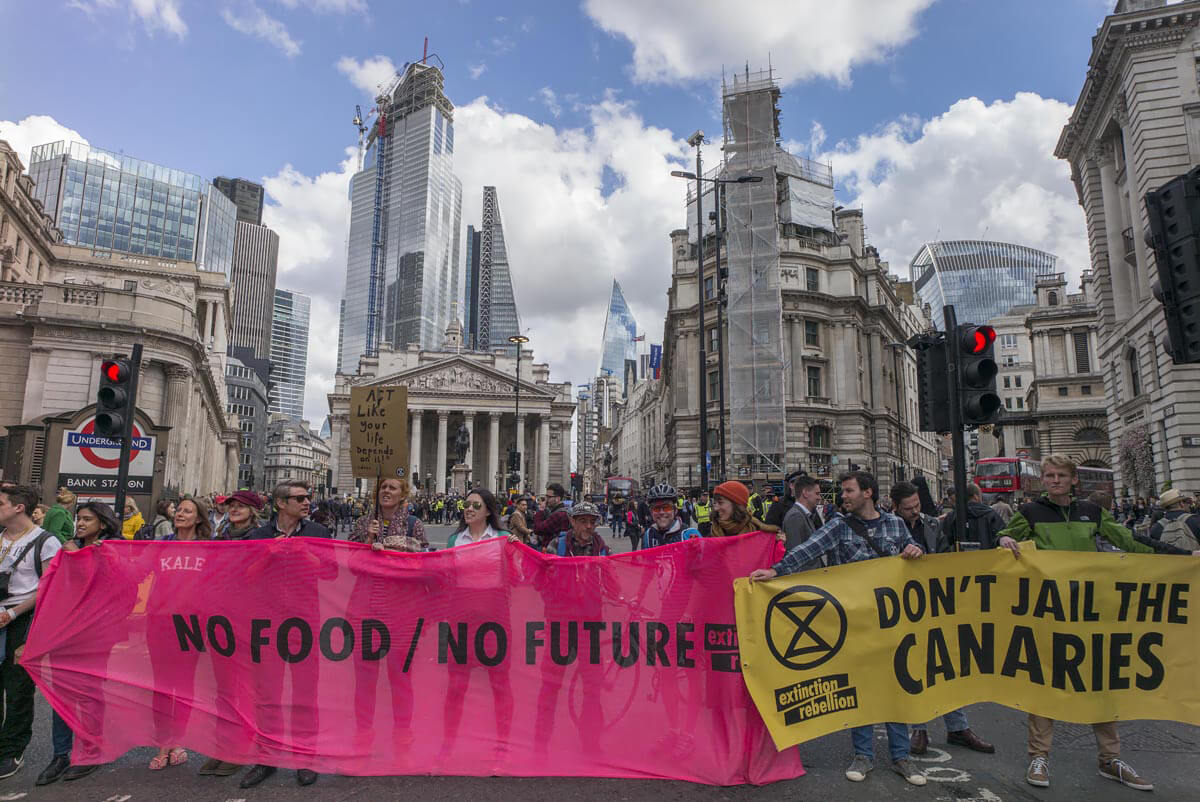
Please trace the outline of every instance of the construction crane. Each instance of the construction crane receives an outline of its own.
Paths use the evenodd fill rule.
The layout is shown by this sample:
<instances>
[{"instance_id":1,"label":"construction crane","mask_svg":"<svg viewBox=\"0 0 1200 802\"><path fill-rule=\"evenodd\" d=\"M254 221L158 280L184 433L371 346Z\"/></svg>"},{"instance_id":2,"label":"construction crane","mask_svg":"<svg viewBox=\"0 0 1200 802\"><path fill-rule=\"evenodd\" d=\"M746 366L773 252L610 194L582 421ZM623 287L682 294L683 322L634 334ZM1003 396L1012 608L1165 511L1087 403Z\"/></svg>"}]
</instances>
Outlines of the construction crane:
<instances>
[{"instance_id":1,"label":"construction crane","mask_svg":"<svg viewBox=\"0 0 1200 802\"><path fill-rule=\"evenodd\" d=\"M352 121L358 132L358 148L357 171L363 170L364 150L364 143L365 135L368 129L364 122L361 110L361 106L356 104L355 111L355 115Z\"/></svg>"}]
</instances>

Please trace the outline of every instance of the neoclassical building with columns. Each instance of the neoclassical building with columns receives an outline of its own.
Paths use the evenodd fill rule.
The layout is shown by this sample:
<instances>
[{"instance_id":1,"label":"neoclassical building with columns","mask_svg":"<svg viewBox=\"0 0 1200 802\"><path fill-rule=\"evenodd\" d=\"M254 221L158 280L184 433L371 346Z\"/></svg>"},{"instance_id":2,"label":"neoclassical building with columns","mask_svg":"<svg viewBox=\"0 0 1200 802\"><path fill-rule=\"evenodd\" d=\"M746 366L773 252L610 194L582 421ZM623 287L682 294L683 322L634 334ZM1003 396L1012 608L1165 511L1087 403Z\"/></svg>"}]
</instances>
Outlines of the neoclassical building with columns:
<instances>
[{"instance_id":1,"label":"neoclassical building with columns","mask_svg":"<svg viewBox=\"0 0 1200 802\"><path fill-rule=\"evenodd\" d=\"M517 356L500 348L493 352L468 351L461 347L461 328L452 322L443 350L422 350L414 344L402 351L384 345L377 356L361 358L357 374L337 374L334 392L328 395L332 440L332 485L341 494L368 491L369 479L356 486L352 473L349 447L351 386L406 386L408 398L411 477L422 492L445 493L451 485L450 468L455 459L455 437L464 423L471 435L465 463L471 467L470 482L497 491L506 488L507 453L517 442L522 456L521 489L540 494L548 482L566 482L570 471L569 456L571 421L575 408L570 382L551 383L549 365L534 363L532 350L523 349L520 362L519 415L516 409Z\"/></svg>"}]
</instances>

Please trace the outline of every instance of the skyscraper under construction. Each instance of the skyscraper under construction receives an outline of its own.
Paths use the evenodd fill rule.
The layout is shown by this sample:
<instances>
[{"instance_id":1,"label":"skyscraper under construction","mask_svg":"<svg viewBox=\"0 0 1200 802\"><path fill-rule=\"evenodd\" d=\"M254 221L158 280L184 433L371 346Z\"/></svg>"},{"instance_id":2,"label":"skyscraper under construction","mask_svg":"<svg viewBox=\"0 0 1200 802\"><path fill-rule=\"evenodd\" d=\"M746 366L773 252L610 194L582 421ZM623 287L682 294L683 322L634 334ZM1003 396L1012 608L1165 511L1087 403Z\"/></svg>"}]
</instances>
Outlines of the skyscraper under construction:
<instances>
[{"instance_id":1,"label":"skyscraper under construction","mask_svg":"<svg viewBox=\"0 0 1200 802\"><path fill-rule=\"evenodd\" d=\"M379 95L365 143L363 167L350 181L351 219L347 250L346 282L340 332L339 372L355 372L361 356L375 354L383 342L401 349L414 342L425 348L440 348L459 289L459 235L462 187L453 170L454 133L452 104L443 91L444 74L431 58L407 65Z\"/></svg>"}]
</instances>

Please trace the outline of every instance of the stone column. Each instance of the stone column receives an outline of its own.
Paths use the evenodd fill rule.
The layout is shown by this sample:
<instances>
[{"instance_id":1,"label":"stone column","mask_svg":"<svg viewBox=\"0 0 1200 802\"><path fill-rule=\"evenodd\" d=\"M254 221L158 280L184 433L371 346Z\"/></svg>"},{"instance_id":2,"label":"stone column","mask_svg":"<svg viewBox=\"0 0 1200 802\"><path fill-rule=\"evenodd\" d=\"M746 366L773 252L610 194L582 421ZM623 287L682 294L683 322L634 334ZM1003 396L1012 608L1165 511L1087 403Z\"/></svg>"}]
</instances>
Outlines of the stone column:
<instances>
[{"instance_id":1,"label":"stone column","mask_svg":"<svg viewBox=\"0 0 1200 802\"><path fill-rule=\"evenodd\" d=\"M542 416L539 427L538 460L538 481L537 488L542 491L550 481L549 474L550 421L548 416Z\"/></svg>"},{"instance_id":2,"label":"stone column","mask_svg":"<svg viewBox=\"0 0 1200 802\"><path fill-rule=\"evenodd\" d=\"M411 472L410 481L415 493L421 486L420 478L421 468L422 422L423 410L419 409L411 409L412 421L411 432L409 440L410 460L409 458Z\"/></svg>"},{"instance_id":3,"label":"stone column","mask_svg":"<svg viewBox=\"0 0 1200 802\"><path fill-rule=\"evenodd\" d=\"M1093 159L1099 167L1103 210L1105 223L1105 241L1107 246L1110 277L1113 291L1114 311L1118 319L1125 319L1133 314L1134 287L1131 281L1131 271L1137 271L1124 261L1124 244L1121 226L1121 205L1120 194L1116 184L1113 145L1105 143L1089 149L1089 158Z\"/></svg>"},{"instance_id":4,"label":"stone column","mask_svg":"<svg viewBox=\"0 0 1200 802\"><path fill-rule=\"evenodd\" d=\"M191 385L193 373L192 369L186 366L170 364L166 366L167 385L164 402L166 423L171 429L169 437L170 444L164 477L164 482L184 490L181 485L182 479L182 455L185 448L189 407L192 399Z\"/></svg>"},{"instance_id":5,"label":"stone column","mask_svg":"<svg viewBox=\"0 0 1200 802\"><path fill-rule=\"evenodd\" d=\"M438 422L437 461L435 468L436 490L440 493L446 493L446 473L447 451L448 423L449 411L437 410Z\"/></svg>"},{"instance_id":6,"label":"stone column","mask_svg":"<svg viewBox=\"0 0 1200 802\"><path fill-rule=\"evenodd\" d=\"M497 493L503 484L498 476L500 469L500 412L489 412L489 457L488 464L489 468L488 475L485 485Z\"/></svg>"},{"instance_id":7,"label":"stone column","mask_svg":"<svg viewBox=\"0 0 1200 802\"><path fill-rule=\"evenodd\" d=\"M523 477L524 466L528 463L525 457L526 452L525 435L525 413L522 413L517 416L516 423L516 447L521 456L517 471L519 477ZM518 479L518 487L522 486L524 480Z\"/></svg>"},{"instance_id":8,"label":"stone column","mask_svg":"<svg viewBox=\"0 0 1200 802\"><path fill-rule=\"evenodd\" d=\"M463 463L471 469L469 477L473 481L478 479L478 475L475 469L474 462L475 432L475 412L464 412L464 422L470 435L467 449Z\"/></svg>"},{"instance_id":9,"label":"stone column","mask_svg":"<svg viewBox=\"0 0 1200 802\"><path fill-rule=\"evenodd\" d=\"M226 444L226 486L231 491L239 489L240 485L239 468L240 463L239 454L239 443L235 440L234 442Z\"/></svg>"}]
</instances>

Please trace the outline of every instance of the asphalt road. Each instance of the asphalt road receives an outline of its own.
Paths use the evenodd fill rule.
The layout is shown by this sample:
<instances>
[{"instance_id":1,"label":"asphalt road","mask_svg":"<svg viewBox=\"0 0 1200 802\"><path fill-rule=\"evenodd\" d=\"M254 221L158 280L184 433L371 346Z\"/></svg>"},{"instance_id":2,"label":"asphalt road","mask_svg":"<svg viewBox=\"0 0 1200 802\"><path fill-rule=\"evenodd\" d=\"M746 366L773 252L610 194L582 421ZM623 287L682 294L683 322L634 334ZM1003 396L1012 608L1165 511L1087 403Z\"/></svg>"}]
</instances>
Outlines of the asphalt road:
<instances>
[{"instance_id":1,"label":"asphalt road","mask_svg":"<svg viewBox=\"0 0 1200 802\"><path fill-rule=\"evenodd\" d=\"M520 799L526 802L572 799L614 802L621 800L773 800L791 798L821 801L928 800L932 802L996 802L1014 800L1084 800L1102 802L1139 798L1141 793L1097 776L1094 739L1088 726L1059 724L1051 761L1051 788L1038 790L1023 782L1026 767L1024 713L987 703L967 708L972 729L997 746L997 754L985 755L946 745L942 722L932 724L930 753L915 761L930 780L925 787L911 787L888 769L886 739L880 727L876 734L876 769L863 783L850 783L842 775L852 755L848 733L836 733L800 746L807 776L765 787L714 787L674 781L559 778L357 777L323 775L313 787L298 788L292 771L280 771L255 789L239 790L240 774L228 778L196 776L204 757L193 752L190 763L158 772L147 771L153 748L136 749L84 779L37 788L33 781L51 758L49 709L39 694L34 734L22 771L0 783L0 802L20 799L101 802L232 802L236 800L373 800L416 798L426 802L469 799L473 802ZM1156 785L1156 799L1200 801L1200 728L1169 722L1129 722L1122 724L1123 757ZM442 547L451 531L449 527L430 527L430 540ZM618 551L628 551L628 540L616 541L601 531ZM651 745L660 734L647 733Z\"/></svg>"}]
</instances>

